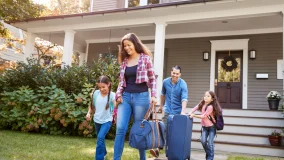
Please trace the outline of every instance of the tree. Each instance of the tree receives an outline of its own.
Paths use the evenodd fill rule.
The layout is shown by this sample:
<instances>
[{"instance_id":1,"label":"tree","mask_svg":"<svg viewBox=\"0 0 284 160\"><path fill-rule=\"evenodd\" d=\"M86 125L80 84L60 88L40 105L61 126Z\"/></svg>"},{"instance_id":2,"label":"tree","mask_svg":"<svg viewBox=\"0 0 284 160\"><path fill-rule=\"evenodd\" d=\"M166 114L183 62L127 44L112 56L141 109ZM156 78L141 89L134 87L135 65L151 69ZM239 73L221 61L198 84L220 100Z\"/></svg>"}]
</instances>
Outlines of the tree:
<instances>
[{"instance_id":1,"label":"tree","mask_svg":"<svg viewBox=\"0 0 284 160\"><path fill-rule=\"evenodd\" d=\"M5 21L7 22L9 21L22 20L30 18L35 18L40 16L41 14L41 13L45 7L43 5L35 4L32 1L28 0L1 0L0 3L0 18Z\"/></svg>"},{"instance_id":2,"label":"tree","mask_svg":"<svg viewBox=\"0 0 284 160\"><path fill-rule=\"evenodd\" d=\"M43 16L50 16L63 15L80 13L89 12L90 2L90 0L50 0L50 6L45 9L42 15Z\"/></svg>"}]
</instances>

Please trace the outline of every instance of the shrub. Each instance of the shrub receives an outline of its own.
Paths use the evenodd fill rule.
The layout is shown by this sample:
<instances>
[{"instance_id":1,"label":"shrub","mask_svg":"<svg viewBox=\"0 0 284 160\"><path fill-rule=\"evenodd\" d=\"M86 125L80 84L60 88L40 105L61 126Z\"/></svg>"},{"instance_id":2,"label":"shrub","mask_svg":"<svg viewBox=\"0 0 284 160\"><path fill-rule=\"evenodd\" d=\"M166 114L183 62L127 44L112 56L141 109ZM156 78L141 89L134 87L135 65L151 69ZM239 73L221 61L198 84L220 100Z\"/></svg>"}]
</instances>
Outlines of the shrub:
<instances>
[{"instance_id":1,"label":"shrub","mask_svg":"<svg viewBox=\"0 0 284 160\"><path fill-rule=\"evenodd\" d=\"M90 97L89 95L94 85L97 78L102 75L106 75L109 76L113 83L112 91L115 91L118 84L118 80L119 66L114 56L109 55L104 58L100 56L98 60L94 62L91 66L84 65L80 66L68 66L63 69L52 66L42 66L38 64L36 59L29 59L27 64L20 62L17 63L16 67L4 71L0 76L0 128L19 130L26 132L37 132L50 134L81 135L90 137L94 135L94 128L93 121L86 121L85 116L87 112L90 101ZM114 138L115 134L115 126L113 126L110 132L110 138Z\"/></svg>"}]
</instances>

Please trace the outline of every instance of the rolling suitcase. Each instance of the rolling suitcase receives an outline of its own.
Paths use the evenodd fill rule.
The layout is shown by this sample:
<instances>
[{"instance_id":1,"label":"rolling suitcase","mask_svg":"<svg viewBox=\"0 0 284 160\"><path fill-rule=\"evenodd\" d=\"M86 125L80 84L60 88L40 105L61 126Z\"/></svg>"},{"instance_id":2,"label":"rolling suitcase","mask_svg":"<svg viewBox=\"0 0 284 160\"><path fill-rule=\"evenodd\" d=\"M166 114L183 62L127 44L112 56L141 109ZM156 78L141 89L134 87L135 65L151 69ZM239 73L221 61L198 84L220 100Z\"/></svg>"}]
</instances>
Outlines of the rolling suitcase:
<instances>
[{"instance_id":1,"label":"rolling suitcase","mask_svg":"<svg viewBox=\"0 0 284 160\"><path fill-rule=\"evenodd\" d=\"M192 133L193 120L188 117L189 116L183 115L169 115L168 120L168 125L166 139L166 155L168 158L168 160L183 160L187 159L190 160L191 143Z\"/></svg>"}]
</instances>

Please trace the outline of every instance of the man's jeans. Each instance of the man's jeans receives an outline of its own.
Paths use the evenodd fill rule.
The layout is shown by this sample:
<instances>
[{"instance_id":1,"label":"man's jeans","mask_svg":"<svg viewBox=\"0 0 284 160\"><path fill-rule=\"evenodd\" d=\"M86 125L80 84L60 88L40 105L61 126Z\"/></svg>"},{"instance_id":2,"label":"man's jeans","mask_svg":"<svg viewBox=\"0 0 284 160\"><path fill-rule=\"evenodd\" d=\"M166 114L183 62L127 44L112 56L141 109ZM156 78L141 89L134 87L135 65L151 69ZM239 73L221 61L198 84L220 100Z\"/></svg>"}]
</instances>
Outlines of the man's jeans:
<instances>
[{"instance_id":1,"label":"man's jeans","mask_svg":"<svg viewBox=\"0 0 284 160\"><path fill-rule=\"evenodd\" d=\"M104 160L104 157L107 153L105 143L105 139L106 135L109 131L111 127L112 123L113 122L107 122L102 124L96 123L95 122L95 127L97 135L97 143L96 147L95 160Z\"/></svg>"},{"instance_id":2,"label":"man's jeans","mask_svg":"<svg viewBox=\"0 0 284 160\"><path fill-rule=\"evenodd\" d=\"M165 130L164 134L165 142L167 140L166 135L167 137L168 122L168 116L171 114L164 112L164 116L162 118L162 122L163 122L165 126ZM166 142L165 145L166 147Z\"/></svg>"},{"instance_id":3,"label":"man's jeans","mask_svg":"<svg viewBox=\"0 0 284 160\"><path fill-rule=\"evenodd\" d=\"M214 126L210 126L212 127L202 127L201 142L204 149L206 153L206 160L214 160L214 138L216 134L216 131Z\"/></svg>"},{"instance_id":4,"label":"man's jeans","mask_svg":"<svg viewBox=\"0 0 284 160\"><path fill-rule=\"evenodd\" d=\"M149 102L149 94L148 92L136 93L132 93L124 92L122 96L123 102L123 103L118 105L117 121L116 128L116 135L114 145L114 160L120 160L121 158L124 146L126 131L127 133L128 125L132 114L134 117L134 121L142 121L150 105ZM139 150L140 158L140 160L146 160L146 154L145 150Z\"/></svg>"}]
</instances>

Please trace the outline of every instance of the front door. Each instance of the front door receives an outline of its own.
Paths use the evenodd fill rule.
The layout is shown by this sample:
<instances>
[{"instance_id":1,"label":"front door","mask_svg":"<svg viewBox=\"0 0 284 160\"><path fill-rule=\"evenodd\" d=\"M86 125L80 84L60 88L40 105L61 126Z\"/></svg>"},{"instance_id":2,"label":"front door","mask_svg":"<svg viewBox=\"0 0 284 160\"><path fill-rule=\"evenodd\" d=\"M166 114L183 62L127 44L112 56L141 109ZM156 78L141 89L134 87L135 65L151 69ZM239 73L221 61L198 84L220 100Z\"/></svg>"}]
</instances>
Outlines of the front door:
<instances>
[{"instance_id":1,"label":"front door","mask_svg":"<svg viewBox=\"0 0 284 160\"><path fill-rule=\"evenodd\" d=\"M219 51L221 52L216 52L216 67L215 74L216 72L215 79L215 89L218 99L220 103L223 108L230 108L241 109L242 107L242 58L243 52L241 51Z\"/></svg>"}]
</instances>

